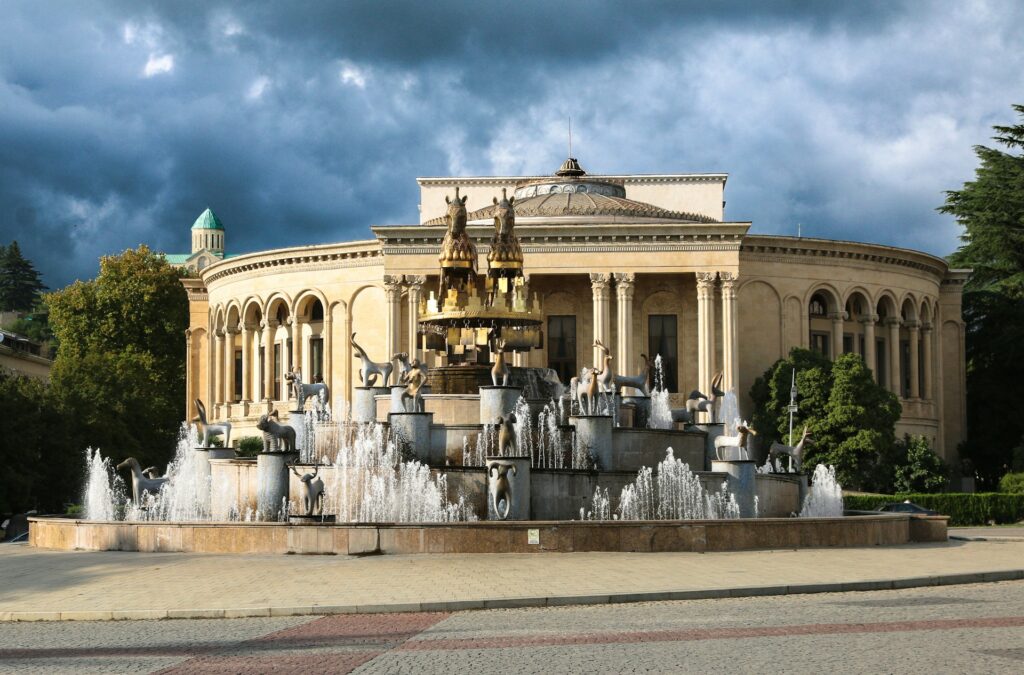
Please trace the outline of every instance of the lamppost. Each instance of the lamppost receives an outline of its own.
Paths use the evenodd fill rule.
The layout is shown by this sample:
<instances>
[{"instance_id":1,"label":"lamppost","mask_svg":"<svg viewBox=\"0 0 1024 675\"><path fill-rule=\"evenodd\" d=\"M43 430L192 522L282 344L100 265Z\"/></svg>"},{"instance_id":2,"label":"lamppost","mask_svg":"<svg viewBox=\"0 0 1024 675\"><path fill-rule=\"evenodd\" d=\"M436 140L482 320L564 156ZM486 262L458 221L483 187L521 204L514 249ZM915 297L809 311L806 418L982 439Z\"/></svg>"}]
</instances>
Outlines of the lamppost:
<instances>
[{"instance_id":1,"label":"lamppost","mask_svg":"<svg viewBox=\"0 0 1024 675\"><path fill-rule=\"evenodd\" d=\"M791 387L790 392L791 396L790 403L788 407L789 417L789 445L792 446L793 444L792 438L793 434L793 414L798 411L798 406L796 402L797 390L795 383L796 368L792 372Z\"/></svg>"}]
</instances>

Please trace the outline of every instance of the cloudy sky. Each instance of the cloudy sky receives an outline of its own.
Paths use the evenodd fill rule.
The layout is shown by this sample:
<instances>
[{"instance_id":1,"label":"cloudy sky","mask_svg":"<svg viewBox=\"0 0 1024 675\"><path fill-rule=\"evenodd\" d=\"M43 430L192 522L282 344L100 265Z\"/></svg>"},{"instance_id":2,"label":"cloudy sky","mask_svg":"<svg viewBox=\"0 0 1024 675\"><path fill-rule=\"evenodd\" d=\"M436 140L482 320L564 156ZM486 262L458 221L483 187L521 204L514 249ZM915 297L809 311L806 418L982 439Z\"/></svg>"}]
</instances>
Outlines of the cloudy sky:
<instances>
[{"instance_id":1,"label":"cloudy sky","mask_svg":"<svg viewBox=\"0 0 1024 675\"><path fill-rule=\"evenodd\" d=\"M566 2L559 0L500 2L186 2L2 0L0 9L0 244L16 238L53 287L96 274L97 257L145 242L160 251L188 251L190 224L209 205L226 224L229 250L236 252L367 237L370 224L418 222L416 176L551 173L565 157L567 117L573 116L575 154L591 173L728 172L727 218L753 221L755 233L793 233L802 222L804 235L880 242L947 254L956 246L958 229L952 220L935 212L944 194L974 175L973 144L990 143L991 125L1013 122L1011 104L1024 102L1024 4L1007 1L707 2Z\"/></svg>"}]
</instances>

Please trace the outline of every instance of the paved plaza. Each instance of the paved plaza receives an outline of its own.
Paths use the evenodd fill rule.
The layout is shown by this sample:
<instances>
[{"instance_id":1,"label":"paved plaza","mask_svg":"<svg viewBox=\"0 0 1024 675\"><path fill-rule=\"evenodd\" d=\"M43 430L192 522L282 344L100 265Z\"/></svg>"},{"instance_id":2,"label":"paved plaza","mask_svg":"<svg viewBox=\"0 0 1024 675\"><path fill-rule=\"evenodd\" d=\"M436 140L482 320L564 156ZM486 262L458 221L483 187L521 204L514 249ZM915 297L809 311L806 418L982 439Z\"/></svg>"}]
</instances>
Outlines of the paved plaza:
<instances>
[{"instance_id":1,"label":"paved plaza","mask_svg":"<svg viewBox=\"0 0 1024 675\"><path fill-rule=\"evenodd\" d=\"M234 673L238 672L483 673L658 672L802 672L873 673L1020 672L1024 665L1024 581L881 591L566 607L531 608L454 612L151 621L0 623L0 671L20 673Z\"/></svg>"}]
</instances>

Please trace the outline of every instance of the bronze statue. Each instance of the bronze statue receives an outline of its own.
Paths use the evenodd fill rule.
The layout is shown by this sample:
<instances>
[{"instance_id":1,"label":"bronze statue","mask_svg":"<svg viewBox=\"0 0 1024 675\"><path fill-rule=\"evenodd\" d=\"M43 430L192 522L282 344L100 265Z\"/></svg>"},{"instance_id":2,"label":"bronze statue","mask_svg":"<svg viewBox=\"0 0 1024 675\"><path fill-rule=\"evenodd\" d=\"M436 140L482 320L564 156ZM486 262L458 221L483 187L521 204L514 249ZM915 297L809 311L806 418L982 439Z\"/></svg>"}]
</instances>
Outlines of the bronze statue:
<instances>
[{"instance_id":1,"label":"bronze statue","mask_svg":"<svg viewBox=\"0 0 1024 675\"><path fill-rule=\"evenodd\" d=\"M447 230L443 239L439 259L441 270L439 292L439 298L443 301L449 288L460 288L466 280L476 274L477 260L477 250L466 232L467 214L465 205L468 196L459 197L459 187L456 188L454 201L446 196L448 207L446 215Z\"/></svg>"},{"instance_id":2,"label":"bronze statue","mask_svg":"<svg viewBox=\"0 0 1024 675\"><path fill-rule=\"evenodd\" d=\"M507 190L503 187L501 201L494 197L494 223L495 231L492 237L487 258L488 264L488 276L492 281L489 302L492 306L500 287L499 279L504 278L510 281L522 275L523 261L523 253L514 231L515 216L514 205L515 197L507 198Z\"/></svg>"},{"instance_id":3,"label":"bronze statue","mask_svg":"<svg viewBox=\"0 0 1024 675\"><path fill-rule=\"evenodd\" d=\"M509 475L516 476L517 470L514 462L503 460L493 460L488 463L488 486L491 498L491 506L496 517L500 520L506 520L512 508L513 492ZM504 510L499 510L499 503L504 505Z\"/></svg>"}]
</instances>

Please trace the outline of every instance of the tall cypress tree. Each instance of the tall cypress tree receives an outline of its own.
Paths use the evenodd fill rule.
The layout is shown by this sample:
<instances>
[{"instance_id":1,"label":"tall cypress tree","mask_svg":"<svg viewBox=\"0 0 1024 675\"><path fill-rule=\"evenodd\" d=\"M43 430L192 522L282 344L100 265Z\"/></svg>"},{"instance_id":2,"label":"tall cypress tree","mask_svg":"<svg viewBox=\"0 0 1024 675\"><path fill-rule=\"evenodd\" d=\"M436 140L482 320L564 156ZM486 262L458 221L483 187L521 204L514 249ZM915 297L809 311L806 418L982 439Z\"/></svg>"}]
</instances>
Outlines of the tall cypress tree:
<instances>
[{"instance_id":1,"label":"tall cypress tree","mask_svg":"<svg viewBox=\"0 0 1024 675\"><path fill-rule=\"evenodd\" d=\"M994 139L1004 149L976 146L975 151L980 161L974 180L964 184L962 189L947 192L946 202L938 211L953 215L963 227L962 246L949 258L953 265L974 270L964 289L963 310L967 328L967 439L960 454L973 462L974 469L987 487L994 488L1001 474L1014 466L1014 448L1018 451L1017 464L1024 462L1024 389L1021 385L1024 380L1024 156L1019 151L1024 148L1024 123L1011 126L996 126ZM1013 108L1024 122L1024 104Z\"/></svg>"},{"instance_id":2,"label":"tall cypress tree","mask_svg":"<svg viewBox=\"0 0 1024 675\"><path fill-rule=\"evenodd\" d=\"M32 309L39 299L40 294L45 288L38 273L31 261L23 256L17 241L13 241L3 252L3 256L0 260L0 311L21 311L26 312Z\"/></svg>"}]
</instances>

